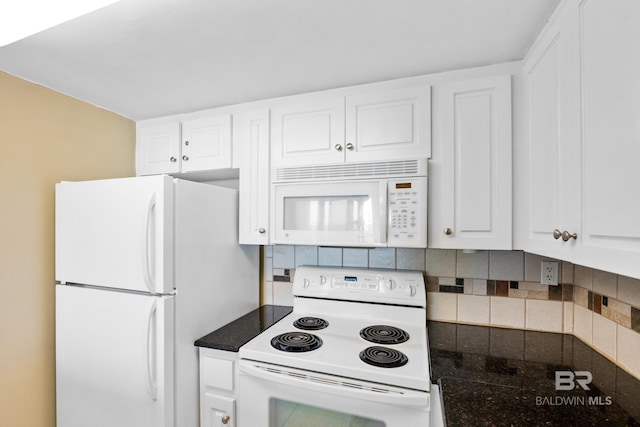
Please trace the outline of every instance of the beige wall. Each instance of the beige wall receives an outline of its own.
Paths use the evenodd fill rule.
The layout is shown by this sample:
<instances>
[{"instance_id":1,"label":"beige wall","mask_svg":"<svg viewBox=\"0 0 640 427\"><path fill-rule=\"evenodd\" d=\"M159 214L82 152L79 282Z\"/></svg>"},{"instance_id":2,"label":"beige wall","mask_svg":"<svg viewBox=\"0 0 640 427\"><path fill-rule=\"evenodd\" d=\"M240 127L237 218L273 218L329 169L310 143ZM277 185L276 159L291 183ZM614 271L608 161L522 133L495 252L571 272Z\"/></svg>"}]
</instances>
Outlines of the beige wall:
<instances>
[{"instance_id":1,"label":"beige wall","mask_svg":"<svg viewBox=\"0 0 640 427\"><path fill-rule=\"evenodd\" d=\"M42 87L0 72L0 425L34 427L55 425L54 282L54 184L61 180L81 180L134 175L135 123L125 118Z\"/></svg>"}]
</instances>

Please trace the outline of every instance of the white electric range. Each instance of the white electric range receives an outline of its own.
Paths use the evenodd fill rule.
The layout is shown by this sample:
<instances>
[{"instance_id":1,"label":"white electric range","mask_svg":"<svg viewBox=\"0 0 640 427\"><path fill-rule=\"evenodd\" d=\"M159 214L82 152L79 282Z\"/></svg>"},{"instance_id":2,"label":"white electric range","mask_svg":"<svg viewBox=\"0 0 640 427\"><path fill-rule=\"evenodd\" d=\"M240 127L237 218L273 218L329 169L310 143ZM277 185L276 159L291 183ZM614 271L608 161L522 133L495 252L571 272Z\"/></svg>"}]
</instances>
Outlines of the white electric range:
<instances>
[{"instance_id":1,"label":"white electric range","mask_svg":"<svg viewBox=\"0 0 640 427\"><path fill-rule=\"evenodd\" d=\"M431 387L426 321L426 297L423 273L411 271L303 267L296 270L293 286L293 312L239 349L239 378L238 421L240 426L267 426L271 427L321 425L344 425L385 426L429 425L431 402Z\"/></svg>"}]
</instances>

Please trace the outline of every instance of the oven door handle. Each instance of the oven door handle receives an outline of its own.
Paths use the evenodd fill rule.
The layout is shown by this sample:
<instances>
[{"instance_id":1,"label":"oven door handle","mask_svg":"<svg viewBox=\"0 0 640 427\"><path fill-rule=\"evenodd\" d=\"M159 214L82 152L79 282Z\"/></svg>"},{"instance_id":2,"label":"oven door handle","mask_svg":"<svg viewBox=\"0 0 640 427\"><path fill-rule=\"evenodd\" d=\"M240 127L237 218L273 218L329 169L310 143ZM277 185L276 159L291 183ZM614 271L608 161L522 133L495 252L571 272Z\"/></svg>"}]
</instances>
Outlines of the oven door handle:
<instances>
[{"instance_id":1,"label":"oven door handle","mask_svg":"<svg viewBox=\"0 0 640 427\"><path fill-rule=\"evenodd\" d=\"M301 388L308 390L329 393L349 398L359 399L397 406L428 408L430 403L429 393L387 386L382 384L375 384L365 383L357 380L343 379L339 377L332 377L317 373L294 370L278 366L271 366L245 360L239 362L240 373L265 380Z\"/></svg>"}]
</instances>

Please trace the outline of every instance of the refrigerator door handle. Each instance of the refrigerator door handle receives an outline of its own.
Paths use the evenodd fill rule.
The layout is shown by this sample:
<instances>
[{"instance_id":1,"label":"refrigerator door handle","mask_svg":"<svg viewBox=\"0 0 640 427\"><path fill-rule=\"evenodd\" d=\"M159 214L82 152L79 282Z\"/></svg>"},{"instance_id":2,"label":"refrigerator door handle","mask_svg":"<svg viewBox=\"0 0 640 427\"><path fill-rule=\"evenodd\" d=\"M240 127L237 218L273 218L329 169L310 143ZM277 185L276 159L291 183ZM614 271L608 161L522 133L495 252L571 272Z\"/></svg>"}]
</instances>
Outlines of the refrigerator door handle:
<instances>
[{"instance_id":1,"label":"refrigerator door handle","mask_svg":"<svg viewBox=\"0 0 640 427\"><path fill-rule=\"evenodd\" d=\"M157 304L155 300L150 309L147 321L147 339L146 346L147 376L147 384L148 392L152 400L157 400L157 383L155 378L157 377L157 357L156 342L155 338L156 334L156 324Z\"/></svg>"},{"instance_id":2,"label":"refrigerator door handle","mask_svg":"<svg viewBox=\"0 0 640 427\"><path fill-rule=\"evenodd\" d=\"M155 284L152 275L151 269L152 265L150 257L151 244L150 242L152 221L151 220L154 208L156 204L156 195L154 192L149 200L145 214L142 230L142 236L143 240L142 245L142 264L143 276L145 284L151 293L156 293Z\"/></svg>"}]
</instances>

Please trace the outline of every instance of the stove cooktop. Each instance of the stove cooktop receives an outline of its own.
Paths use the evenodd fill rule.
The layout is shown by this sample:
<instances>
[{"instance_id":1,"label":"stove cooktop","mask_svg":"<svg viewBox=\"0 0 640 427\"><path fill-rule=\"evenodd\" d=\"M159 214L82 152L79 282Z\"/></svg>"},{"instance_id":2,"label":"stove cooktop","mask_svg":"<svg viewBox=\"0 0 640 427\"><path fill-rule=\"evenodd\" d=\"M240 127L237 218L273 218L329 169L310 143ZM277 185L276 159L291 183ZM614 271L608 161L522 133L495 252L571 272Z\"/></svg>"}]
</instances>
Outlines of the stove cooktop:
<instances>
[{"instance_id":1,"label":"stove cooktop","mask_svg":"<svg viewBox=\"0 0 640 427\"><path fill-rule=\"evenodd\" d=\"M293 312L240 348L239 357L244 359L361 380L424 391L430 391L429 356L426 323L426 296L422 274L418 272L402 272L375 270L333 269L314 267L298 267L294 283L294 307Z\"/></svg>"},{"instance_id":2,"label":"stove cooktop","mask_svg":"<svg viewBox=\"0 0 640 427\"><path fill-rule=\"evenodd\" d=\"M329 324L324 329L309 331L299 330L293 325L297 319L311 314L296 312L295 307L293 312L240 348L239 355L241 359L248 359L287 367L291 367L368 381L427 391L429 390L429 362L426 326L419 326L411 323L391 322L388 326L404 331L407 337L406 341L390 344L375 344L361 337L360 332L365 329L379 326L380 318L376 316L358 318L340 317L323 317ZM272 345L274 338L282 335L298 337L300 342L307 342L306 334L315 336L322 343L307 351L285 351ZM336 302L347 309L353 303ZM389 361L389 367L381 366L385 361ZM314 318L322 315L314 313Z\"/></svg>"}]
</instances>

